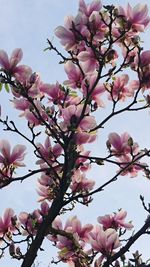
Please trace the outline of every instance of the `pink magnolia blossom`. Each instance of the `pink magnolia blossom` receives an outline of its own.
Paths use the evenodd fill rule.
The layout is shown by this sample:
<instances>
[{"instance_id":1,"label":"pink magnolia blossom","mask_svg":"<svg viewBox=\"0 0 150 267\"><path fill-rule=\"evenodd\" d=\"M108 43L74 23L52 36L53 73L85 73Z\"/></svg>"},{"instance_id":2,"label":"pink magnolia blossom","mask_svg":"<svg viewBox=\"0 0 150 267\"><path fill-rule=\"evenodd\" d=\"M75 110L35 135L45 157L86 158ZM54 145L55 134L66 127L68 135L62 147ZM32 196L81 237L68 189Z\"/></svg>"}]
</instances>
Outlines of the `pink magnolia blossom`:
<instances>
[{"instance_id":1,"label":"pink magnolia blossom","mask_svg":"<svg viewBox=\"0 0 150 267\"><path fill-rule=\"evenodd\" d=\"M50 206L49 208L49 206L47 202L45 201L41 203L41 205L40 209L38 209L39 214L42 216L44 216L48 214Z\"/></svg>"},{"instance_id":2,"label":"pink magnolia blossom","mask_svg":"<svg viewBox=\"0 0 150 267\"><path fill-rule=\"evenodd\" d=\"M89 73L90 71L90 73L94 71L98 68L99 64L97 58L96 58L94 53L91 48L87 48L86 51L81 51L78 55L78 57L77 55L79 61L82 63L82 67L85 73Z\"/></svg>"},{"instance_id":3,"label":"pink magnolia blossom","mask_svg":"<svg viewBox=\"0 0 150 267\"><path fill-rule=\"evenodd\" d=\"M106 86L106 87L110 93L109 97L107 97L111 100L119 101L120 100L125 101L127 97L133 97L134 95L134 90L129 85L127 86L129 80L129 76L126 74L121 75L120 77L116 77L112 84Z\"/></svg>"},{"instance_id":4,"label":"pink magnolia blossom","mask_svg":"<svg viewBox=\"0 0 150 267\"><path fill-rule=\"evenodd\" d=\"M24 235L28 235L29 233L35 235L37 231L38 226L41 224L43 219L42 218L41 213L40 215L39 210L33 210L35 211L31 213L32 214L26 212L22 212L20 213L18 218L20 222L23 226L24 227L22 233Z\"/></svg>"},{"instance_id":5,"label":"pink magnolia blossom","mask_svg":"<svg viewBox=\"0 0 150 267\"><path fill-rule=\"evenodd\" d=\"M53 198L54 200L54 196L55 197L53 193L53 189L49 188L51 187L39 185L38 186L37 192L40 197L38 200L40 202L42 202L46 200L51 201L52 201Z\"/></svg>"},{"instance_id":6,"label":"pink magnolia blossom","mask_svg":"<svg viewBox=\"0 0 150 267\"><path fill-rule=\"evenodd\" d=\"M97 137L97 135L96 131L87 132L83 131L78 128L77 131L77 133L75 135L75 139L77 144L82 145L82 144L91 143L95 141Z\"/></svg>"},{"instance_id":7,"label":"pink magnolia blossom","mask_svg":"<svg viewBox=\"0 0 150 267\"><path fill-rule=\"evenodd\" d=\"M77 151L78 152L80 156L82 155L83 157L79 157L76 161L76 165L80 170L84 172L85 171L89 170L91 167L91 165L86 158L87 157L90 155L90 151L86 151L85 152L84 147L85 146L82 145L78 146Z\"/></svg>"},{"instance_id":8,"label":"pink magnolia blossom","mask_svg":"<svg viewBox=\"0 0 150 267\"><path fill-rule=\"evenodd\" d=\"M23 53L21 49L20 48L16 48L12 53L10 59L9 59L7 54L4 50L0 50L0 66L11 75L12 75L20 82L22 82L22 80L25 80L32 72L31 68L25 65L21 65L17 66L18 64L21 60L23 56Z\"/></svg>"},{"instance_id":9,"label":"pink magnolia blossom","mask_svg":"<svg viewBox=\"0 0 150 267\"><path fill-rule=\"evenodd\" d=\"M101 1L97 0L93 0L92 3L87 5L84 0L80 0L79 3L79 12L83 13L81 14L87 16L87 17L91 17L89 16L91 15L93 11L100 11L100 10L102 7Z\"/></svg>"},{"instance_id":10,"label":"pink magnolia blossom","mask_svg":"<svg viewBox=\"0 0 150 267\"><path fill-rule=\"evenodd\" d=\"M29 107L29 109L25 109L24 113L21 114L21 116L24 116L28 121L30 125L38 126L38 125L42 124L42 120L43 119L45 121L49 121L50 123L50 120L48 114L47 114L48 112L52 114L53 112L53 110L50 106L49 110L45 110L43 107L42 102L40 100L36 100L35 98L34 103L35 107L36 106L37 110L34 109L36 108L31 104ZM38 114L37 112L38 109ZM41 120L41 116L42 118Z\"/></svg>"},{"instance_id":11,"label":"pink magnolia blossom","mask_svg":"<svg viewBox=\"0 0 150 267\"><path fill-rule=\"evenodd\" d=\"M23 98L19 98L19 99L16 98L11 101L13 103L14 107L15 108L19 110L24 111L27 109L29 109L31 105L30 104L27 100ZM22 116L24 113L23 111Z\"/></svg>"},{"instance_id":12,"label":"pink magnolia blossom","mask_svg":"<svg viewBox=\"0 0 150 267\"><path fill-rule=\"evenodd\" d=\"M81 240L86 242L88 240L88 236L90 232L93 228L94 227L90 224L85 224L83 227L80 221L77 217L78 216L76 216L69 218L66 222L64 228L65 231L67 232L76 233L79 237Z\"/></svg>"},{"instance_id":13,"label":"pink magnolia blossom","mask_svg":"<svg viewBox=\"0 0 150 267\"><path fill-rule=\"evenodd\" d=\"M98 222L103 225L104 230L109 228L113 228L117 230L119 228L132 229L133 227L132 223L127 223L126 224L125 219L127 215L127 212L121 209L118 213L115 213L112 215L99 216L98 218Z\"/></svg>"},{"instance_id":14,"label":"pink magnolia blossom","mask_svg":"<svg viewBox=\"0 0 150 267\"><path fill-rule=\"evenodd\" d=\"M1 140L0 143L0 163L4 165L5 167L9 167L11 164L14 167L18 167L25 166L25 165L22 161L24 160L26 147L23 145L16 145L13 149L11 153L11 147L8 141L6 140Z\"/></svg>"},{"instance_id":15,"label":"pink magnolia blossom","mask_svg":"<svg viewBox=\"0 0 150 267\"><path fill-rule=\"evenodd\" d=\"M96 121L94 117L95 116L84 116L81 121L80 118L83 109L83 105L82 104L75 106L76 105L71 105L66 108L63 108L61 112L62 114L62 118L65 120L60 124L62 129L65 131L70 130L74 130L75 132L75 139L77 144L81 145L81 144L93 142L96 138L96 131L90 131L96 127ZM89 107L86 108L85 114L89 112ZM79 121L80 119L80 123Z\"/></svg>"},{"instance_id":16,"label":"pink magnolia blossom","mask_svg":"<svg viewBox=\"0 0 150 267\"><path fill-rule=\"evenodd\" d=\"M102 99L102 97L106 91L106 90L103 84L99 84L99 83L95 86L94 87L97 78L97 74L93 73L95 74L89 75L87 75L83 81L82 84L82 88L83 94L86 98L89 93L90 93L90 99L94 101L95 102L97 106L102 107L106 106L105 105Z\"/></svg>"},{"instance_id":17,"label":"pink magnolia blossom","mask_svg":"<svg viewBox=\"0 0 150 267\"><path fill-rule=\"evenodd\" d=\"M51 101L55 104L61 104L63 101L65 97L65 93L61 87L61 86L58 82L55 84L43 84L40 86L40 90L42 93L46 93L49 97L50 101Z\"/></svg>"},{"instance_id":18,"label":"pink magnolia blossom","mask_svg":"<svg viewBox=\"0 0 150 267\"><path fill-rule=\"evenodd\" d=\"M60 39L61 43L65 48L68 51L72 50L77 54L81 51L85 49L85 44L83 40L84 38L89 36L89 32L86 26L87 18L79 12L77 16L76 17L70 16L68 16L65 18L64 27L62 26L58 26L55 31L56 36ZM80 37L83 36L83 39Z\"/></svg>"},{"instance_id":19,"label":"pink magnolia blossom","mask_svg":"<svg viewBox=\"0 0 150 267\"><path fill-rule=\"evenodd\" d=\"M76 170L72 177L72 181L70 187L74 193L79 192L88 192L93 189L94 185L95 185L95 181L87 179L85 175L85 173L83 173L79 170Z\"/></svg>"},{"instance_id":20,"label":"pink magnolia blossom","mask_svg":"<svg viewBox=\"0 0 150 267\"><path fill-rule=\"evenodd\" d=\"M143 167L144 167L148 166L144 163L141 163L137 158L137 162L136 159L136 157L137 157L141 154L137 154L139 155L137 156L134 157L134 161L132 164L133 159L132 155L128 154L127 153L124 157L124 155L120 157L119 158L118 163L120 164L120 168L121 168L119 171L125 168L126 169L122 171L120 175L124 176L126 175L130 175L131 178L137 177L137 176L139 172L139 171L143 171Z\"/></svg>"},{"instance_id":21,"label":"pink magnolia blossom","mask_svg":"<svg viewBox=\"0 0 150 267\"><path fill-rule=\"evenodd\" d=\"M91 32L92 32L94 36L93 37L93 42L96 46L98 42L103 39L108 30L108 29L105 23L102 21L99 11L93 11L89 18L88 24L89 24ZM106 22L106 17L105 20Z\"/></svg>"},{"instance_id":22,"label":"pink magnolia blossom","mask_svg":"<svg viewBox=\"0 0 150 267\"><path fill-rule=\"evenodd\" d=\"M64 81L64 85L71 86L69 87L75 88L79 88L81 87L82 79L83 81L83 76L78 66L77 66L70 61L68 61L65 65L65 71L67 74L69 80Z\"/></svg>"},{"instance_id":23,"label":"pink magnolia blossom","mask_svg":"<svg viewBox=\"0 0 150 267\"><path fill-rule=\"evenodd\" d=\"M110 148L111 153L115 155L117 157L121 157L119 156L130 154L132 150L132 153L137 154L138 152L138 144L136 143L131 144L133 142L131 137L130 136L127 132L124 133L119 136L117 133L110 133L108 137L108 143L107 143Z\"/></svg>"},{"instance_id":24,"label":"pink magnolia blossom","mask_svg":"<svg viewBox=\"0 0 150 267\"><path fill-rule=\"evenodd\" d=\"M126 9L121 8L123 7L119 7L119 14L124 15L127 22L131 24L132 29L135 31L143 32L146 26L148 26L148 25L150 21L150 17L148 15L148 9L147 5L142 4L138 4L133 8L132 8L129 3L126 8Z\"/></svg>"},{"instance_id":25,"label":"pink magnolia blossom","mask_svg":"<svg viewBox=\"0 0 150 267\"><path fill-rule=\"evenodd\" d=\"M71 16L68 16L65 18L64 27L62 26L58 26L55 30L55 35L61 40L61 44L65 47L66 50L69 50L75 47L76 43L75 35L74 34L72 30L69 29L72 29L72 23L73 21L76 25L75 18Z\"/></svg>"},{"instance_id":26,"label":"pink magnolia blossom","mask_svg":"<svg viewBox=\"0 0 150 267\"><path fill-rule=\"evenodd\" d=\"M49 175L47 175L43 173L39 179L38 180L38 184L37 193L39 194L40 198L38 201L40 202L46 200L50 201L54 198L55 198L54 188L55 189L57 184L58 183L59 184L58 180L56 184L56 181L51 177L50 173Z\"/></svg>"},{"instance_id":27,"label":"pink magnolia blossom","mask_svg":"<svg viewBox=\"0 0 150 267\"><path fill-rule=\"evenodd\" d=\"M140 65L142 68L141 77L142 83L142 87L145 89L150 88L150 50L146 51L145 51L141 53L140 59L141 63L140 61Z\"/></svg>"},{"instance_id":28,"label":"pink magnolia blossom","mask_svg":"<svg viewBox=\"0 0 150 267\"><path fill-rule=\"evenodd\" d=\"M11 56L9 60L7 53L3 50L0 50L0 66L4 69L8 71L12 74L14 74L16 71L16 67L17 65L21 60L23 56L23 53L21 49L19 48L18 48L13 51Z\"/></svg>"},{"instance_id":29,"label":"pink magnolia blossom","mask_svg":"<svg viewBox=\"0 0 150 267\"><path fill-rule=\"evenodd\" d=\"M149 50L142 52L140 55L140 62L136 51L135 50L134 60L130 65L133 70L137 71L138 66L140 67L139 71L140 77L140 81L138 80L134 80L130 82L130 86L134 91L140 88L141 86L142 91L146 91L145 90L150 88L150 50ZM132 54L131 55L132 57Z\"/></svg>"},{"instance_id":30,"label":"pink magnolia blossom","mask_svg":"<svg viewBox=\"0 0 150 267\"><path fill-rule=\"evenodd\" d=\"M91 245L94 250L100 252L105 256L112 254L114 250L118 248L121 244L120 245L119 237L115 229L109 228L104 231L99 225L96 225L94 229L89 233L90 237L89 241Z\"/></svg>"},{"instance_id":31,"label":"pink magnolia blossom","mask_svg":"<svg viewBox=\"0 0 150 267\"><path fill-rule=\"evenodd\" d=\"M42 158L36 162L36 164L40 164L44 163L44 160L45 158L46 160L46 161L50 163L55 162L55 159L59 157L60 156L62 152L62 148L59 144L55 144L53 147L51 144L51 142L49 137L48 136L45 140L44 145L40 144L42 143L37 143L36 146L37 146L39 151L41 155L41 157L42 155L44 159L43 160Z\"/></svg>"},{"instance_id":32,"label":"pink magnolia blossom","mask_svg":"<svg viewBox=\"0 0 150 267\"><path fill-rule=\"evenodd\" d=\"M150 65L150 50L145 50L147 51L142 52L140 56L140 60L141 62L140 63L142 67L144 67L148 65Z\"/></svg>"},{"instance_id":33,"label":"pink magnolia blossom","mask_svg":"<svg viewBox=\"0 0 150 267\"><path fill-rule=\"evenodd\" d=\"M24 87L24 91L20 90L15 87L12 87L12 92L14 96L18 98L22 95L24 98L24 94L36 99L44 96L41 90L40 89L43 85L43 83L39 74L35 72L33 73L31 68L30 68L26 66L26 68L21 70L15 74L15 77L18 82Z\"/></svg>"},{"instance_id":34,"label":"pink magnolia blossom","mask_svg":"<svg viewBox=\"0 0 150 267\"><path fill-rule=\"evenodd\" d=\"M3 217L0 217L0 236L4 236L3 235L8 233L8 234L15 231L15 228L12 222L13 219L15 215L14 216L14 212L13 209L9 208L7 208L4 213Z\"/></svg>"}]
</instances>

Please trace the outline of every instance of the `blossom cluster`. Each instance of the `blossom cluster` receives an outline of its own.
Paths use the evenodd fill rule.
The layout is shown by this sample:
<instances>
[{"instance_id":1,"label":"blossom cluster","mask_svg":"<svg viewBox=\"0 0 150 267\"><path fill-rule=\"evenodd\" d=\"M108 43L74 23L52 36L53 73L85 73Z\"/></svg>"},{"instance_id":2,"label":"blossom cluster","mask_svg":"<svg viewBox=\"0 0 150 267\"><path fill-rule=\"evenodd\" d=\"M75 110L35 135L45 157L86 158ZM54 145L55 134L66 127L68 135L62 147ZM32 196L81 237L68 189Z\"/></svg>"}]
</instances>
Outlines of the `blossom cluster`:
<instances>
[{"instance_id":1,"label":"blossom cluster","mask_svg":"<svg viewBox=\"0 0 150 267\"><path fill-rule=\"evenodd\" d=\"M124 229L128 230L133 228L132 222L126 223L125 220L128 212L121 210L119 212L112 215L106 215L102 217L98 217L99 224L94 226L91 224L87 224L83 226L79 220L76 216L68 219L63 227L60 217L57 217L54 221L52 225L52 231L55 229L54 234L49 235L48 238L49 240L54 242L56 246L60 251L58 252L59 258L70 263L71 262L77 262L78 258L82 261L86 254L86 260L87 260L86 264L88 264L88 256L95 252L100 255L96 262L100 262L109 255L109 256L114 254L115 250L121 246L119 230ZM64 234L62 237L62 233ZM68 238L68 234L70 234Z\"/></svg>"},{"instance_id":2,"label":"blossom cluster","mask_svg":"<svg viewBox=\"0 0 150 267\"><path fill-rule=\"evenodd\" d=\"M117 133L110 133L108 137L107 146L112 156L115 156L117 159L118 164L124 171L120 174L125 175L130 174L130 177L135 177L137 176L139 171L144 169L145 166L146 168L146 164L140 162L140 158L142 157L143 153L139 148L139 145L135 142L133 140L131 136L126 132L119 136Z\"/></svg>"}]
</instances>

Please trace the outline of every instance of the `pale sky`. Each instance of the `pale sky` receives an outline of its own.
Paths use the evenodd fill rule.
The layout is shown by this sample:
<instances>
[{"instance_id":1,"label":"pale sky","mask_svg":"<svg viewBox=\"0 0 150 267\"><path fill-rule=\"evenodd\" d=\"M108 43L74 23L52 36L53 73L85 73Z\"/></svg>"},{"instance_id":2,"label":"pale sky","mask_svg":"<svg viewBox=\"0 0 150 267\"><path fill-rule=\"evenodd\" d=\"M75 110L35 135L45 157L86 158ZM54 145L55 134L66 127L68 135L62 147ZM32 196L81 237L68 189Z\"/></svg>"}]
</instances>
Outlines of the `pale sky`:
<instances>
[{"instance_id":1,"label":"pale sky","mask_svg":"<svg viewBox=\"0 0 150 267\"><path fill-rule=\"evenodd\" d=\"M63 24L65 15L76 15L78 6L78 0L0 0L1 13L0 16L0 49L4 49L10 54L14 48L21 47L24 53L23 63L31 66L33 70L40 73L43 81L53 83L56 81L62 82L67 78L63 70L63 66L58 64L59 60L53 52L42 52L47 46L46 39L48 38L53 41L56 45L60 44L54 34L54 29L58 26ZM146 180L141 174L138 178L131 179L127 177L120 177L116 183L111 185L103 192L95 197L95 199L89 208L78 206L72 214L77 215L86 223L96 223L96 217L110 213L120 208L128 211L128 220L132 219L136 226L137 231L142 225L147 214L144 212L139 199L140 194L145 196L146 202L150 202L149 196L150 188L150 181ZM91 149L98 155L102 155L103 149L101 146L102 142L105 142L109 133L114 131L120 133L128 131L139 144L143 148L150 146L149 135L150 137L150 115L148 110L138 115L132 113L117 117L110 122L100 134L98 139ZM37 208L37 194L35 190L36 180L36 176L31 182L26 181L22 184L13 184L8 187L1 190L0 195L1 206L0 207L0 217L6 207L12 207L18 213L22 211L31 211ZM11 110L9 100L11 96L3 92L1 94L2 107L5 102L5 110L2 109L2 116L8 112L10 119L17 119L17 123L20 127L24 127L23 119L18 119L18 114L15 110ZM113 170L109 169L102 169L94 166L94 170L90 172L89 178L96 178L98 182L104 181L113 174ZM40 253L39 261L42 261L41 267L47 267L54 253L49 242L47 246L47 251ZM140 248L146 260L149 256L150 239L148 238L141 238L135 248ZM25 142L19 137L2 131L2 128L0 124L1 138L8 138L12 144ZM22 264L14 260L11 262L8 257L0 260L0 266L3 267L9 266L14 267L18 267ZM129 2L125 0L121 1L108 1L104 0L103 4L125 5ZM149 32L142 36L145 43L145 48L149 50L150 37ZM26 158L26 164L31 168L32 157L27 155ZM133 0L129 3L134 6L139 1ZM142 1L147 4L150 9L150 1Z\"/></svg>"}]
</instances>

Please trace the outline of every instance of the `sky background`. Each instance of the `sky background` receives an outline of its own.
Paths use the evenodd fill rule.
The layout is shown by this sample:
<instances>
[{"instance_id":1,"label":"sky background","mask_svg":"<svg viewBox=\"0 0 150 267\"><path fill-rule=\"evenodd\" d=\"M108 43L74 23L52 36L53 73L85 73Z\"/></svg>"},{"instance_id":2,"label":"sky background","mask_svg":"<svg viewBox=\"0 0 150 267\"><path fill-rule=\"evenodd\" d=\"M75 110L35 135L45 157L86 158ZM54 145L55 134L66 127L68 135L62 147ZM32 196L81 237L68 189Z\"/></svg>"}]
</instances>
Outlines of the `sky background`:
<instances>
[{"instance_id":1,"label":"sky background","mask_svg":"<svg viewBox=\"0 0 150 267\"><path fill-rule=\"evenodd\" d=\"M40 73L43 81L53 83L57 81L62 82L67 78L63 70L63 66L58 64L59 58L52 52L42 52L47 46L46 39L48 38L54 42L59 47L59 42L54 34L54 29L59 25L63 25L65 15L76 15L78 7L78 0L0 0L1 13L0 18L0 48L5 50L10 54L16 48L23 48L24 56L22 63L30 66L35 71ZM150 181L146 180L141 174L138 178L132 179L125 177L120 177L116 183L111 185L102 193L96 196L89 208L78 206L73 213L78 215L84 223L96 223L96 218L107 213L111 213L121 207L128 211L128 220L132 219L135 224L137 229L142 226L147 214L144 212L139 199L140 194L144 195L146 202L150 202L149 194L150 190ZM104 146L109 132L116 132L121 133L128 131L134 139L139 143L142 148L149 148L150 144L150 115L148 110L139 114L126 114L123 116L119 116L106 125L96 142L91 149L97 155L102 155ZM37 206L37 194L35 190L37 176L27 181L22 184L13 184L5 188L0 191L0 214L2 214L6 207L13 207L16 212L25 211L33 211ZM12 97L3 91L1 94L2 110L2 117L9 113L9 118L17 120L17 124L25 133L27 130L22 119L18 117L17 111L10 108L11 104L8 100ZM94 167L88 178L97 178L97 183L101 183L114 174L113 169L107 168ZM149 237L139 239L138 243L132 251L138 247L146 260L150 254L149 248L150 246L150 241ZM50 247L47 242L45 246L48 251L40 253L39 260L42 262L41 267L47 267L54 253L54 249ZM0 124L1 138L6 138L10 140L11 144L24 143L22 139L9 133L4 132ZM12 262L7 258L1 259L0 266L3 267L9 266L14 267L18 267L22 264L13 260ZM143 37L145 49L149 49L150 35L150 30ZM129 1L115 1L103 1L103 4L126 5ZM26 158L26 165L30 168L34 168L33 161L33 157L30 153ZM137 4L138 1L130 1L131 6ZM147 4L150 9L150 1L142 1Z\"/></svg>"}]
</instances>

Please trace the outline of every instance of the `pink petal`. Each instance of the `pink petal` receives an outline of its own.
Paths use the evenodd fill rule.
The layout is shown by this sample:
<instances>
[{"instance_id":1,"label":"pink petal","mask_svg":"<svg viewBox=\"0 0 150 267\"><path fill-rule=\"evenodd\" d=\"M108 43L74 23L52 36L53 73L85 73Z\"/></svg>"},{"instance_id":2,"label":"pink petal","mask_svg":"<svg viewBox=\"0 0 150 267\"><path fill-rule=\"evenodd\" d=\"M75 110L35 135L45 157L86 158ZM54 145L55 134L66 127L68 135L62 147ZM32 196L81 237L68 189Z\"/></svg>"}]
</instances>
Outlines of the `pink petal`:
<instances>
[{"instance_id":1,"label":"pink petal","mask_svg":"<svg viewBox=\"0 0 150 267\"><path fill-rule=\"evenodd\" d=\"M5 226L7 226L11 223L11 219L14 215L14 210L10 208L7 208L4 213L3 220Z\"/></svg>"},{"instance_id":2,"label":"pink petal","mask_svg":"<svg viewBox=\"0 0 150 267\"><path fill-rule=\"evenodd\" d=\"M15 49L12 53L11 57L10 58L10 68L14 68L21 60L23 56L23 54L22 49L19 48Z\"/></svg>"},{"instance_id":3,"label":"pink petal","mask_svg":"<svg viewBox=\"0 0 150 267\"><path fill-rule=\"evenodd\" d=\"M10 66L10 65L7 53L3 50L0 50L0 66L7 70L9 70Z\"/></svg>"},{"instance_id":4,"label":"pink petal","mask_svg":"<svg viewBox=\"0 0 150 267\"><path fill-rule=\"evenodd\" d=\"M22 145L16 145L13 149L10 159L10 160L12 163L16 161L17 160L18 161L22 161L23 160L25 155L24 151L26 150L26 146Z\"/></svg>"},{"instance_id":5,"label":"pink petal","mask_svg":"<svg viewBox=\"0 0 150 267\"><path fill-rule=\"evenodd\" d=\"M9 160L10 158L10 151L11 147L8 141L6 140L1 140L0 143L0 151L1 153L4 157L5 158Z\"/></svg>"}]
</instances>

